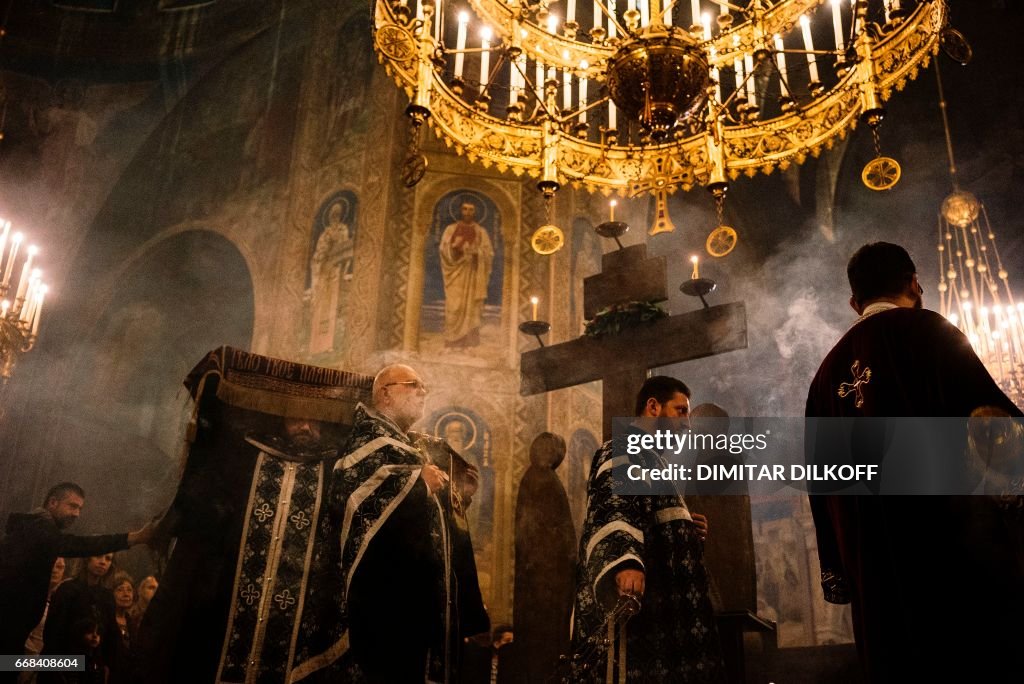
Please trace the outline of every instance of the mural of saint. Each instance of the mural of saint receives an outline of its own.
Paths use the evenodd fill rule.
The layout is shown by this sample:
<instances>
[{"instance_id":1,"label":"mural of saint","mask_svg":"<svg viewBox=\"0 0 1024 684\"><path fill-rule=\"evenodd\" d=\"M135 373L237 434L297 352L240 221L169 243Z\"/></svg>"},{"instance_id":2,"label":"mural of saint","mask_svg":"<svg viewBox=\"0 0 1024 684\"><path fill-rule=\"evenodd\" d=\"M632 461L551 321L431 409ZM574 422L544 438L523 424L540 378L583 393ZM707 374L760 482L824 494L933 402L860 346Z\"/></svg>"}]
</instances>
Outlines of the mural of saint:
<instances>
[{"instance_id":1,"label":"mural of saint","mask_svg":"<svg viewBox=\"0 0 1024 684\"><path fill-rule=\"evenodd\" d=\"M492 466L490 430L485 422L474 412L463 407L451 406L435 412L428 417L424 424L433 436L442 438L468 462L479 470L479 486L473 497L467 513L481 588L486 600L490 589L490 556L492 537L495 482L495 474Z\"/></svg>"},{"instance_id":2,"label":"mural of saint","mask_svg":"<svg viewBox=\"0 0 1024 684\"><path fill-rule=\"evenodd\" d=\"M476 210L473 204L466 202L460 206L460 219L446 227L440 242L440 256L445 292L445 325L444 329L445 347L466 347L479 345L483 311L494 258L494 250L487 232L476 220Z\"/></svg>"},{"instance_id":3,"label":"mural of saint","mask_svg":"<svg viewBox=\"0 0 1024 684\"><path fill-rule=\"evenodd\" d=\"M435 206L431 235L433 239L426 249L426 271L421 330L427 333L439 333L438 349L459 350L471 349L486 343L488 324L493 332L500 323L502 277L500 221L494 202L487 196L474 191L459 190L446 194Z\"/></svg>"},{"instance_id":4,"label":"mural of saint","mask_svg":"<svg viewBox=\"0 0 1024 684\"><path fill-rule=\"evenodd\" d=\"M342 282L351 280L353 274L354 244L355 195L349 191L342 191L329 198L320 209L314 228L313 252L310 259L308 279L311 319L309 341L309 354L317 354L333 350Z\"/></svg>"}]
</instances>

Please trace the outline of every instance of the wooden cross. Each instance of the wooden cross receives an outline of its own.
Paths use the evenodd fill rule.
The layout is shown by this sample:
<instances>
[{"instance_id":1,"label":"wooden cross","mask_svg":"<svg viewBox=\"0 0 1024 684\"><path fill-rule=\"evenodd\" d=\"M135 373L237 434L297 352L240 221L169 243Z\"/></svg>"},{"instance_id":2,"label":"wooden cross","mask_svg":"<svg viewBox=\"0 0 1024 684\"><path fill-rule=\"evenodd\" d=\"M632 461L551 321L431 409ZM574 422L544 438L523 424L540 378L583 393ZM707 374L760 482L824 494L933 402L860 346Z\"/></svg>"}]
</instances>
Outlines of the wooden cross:
<instances>
[{"instance_id":1,"label":"wooden cross","mask_svg":"<svg viewBox=\"0 0 1024 684\"><path fill-rule=\"evenodd\" d=\"M613 417L633 417L636 393L649 374L649 369L745 348L747 344L745 306L741 303L730 303L661 319L600 338L586 337L526 352L521 355L521 394L527 396L600 380L603 384L603 431L605 440L610 438ZM601 273L584 279L584 308L586 317L591 318L601 309L612 305L634 301L667 301L667 268L665 256L647 258L646 245L640 244L603 255Z\"/></svg>"}]
</instances>

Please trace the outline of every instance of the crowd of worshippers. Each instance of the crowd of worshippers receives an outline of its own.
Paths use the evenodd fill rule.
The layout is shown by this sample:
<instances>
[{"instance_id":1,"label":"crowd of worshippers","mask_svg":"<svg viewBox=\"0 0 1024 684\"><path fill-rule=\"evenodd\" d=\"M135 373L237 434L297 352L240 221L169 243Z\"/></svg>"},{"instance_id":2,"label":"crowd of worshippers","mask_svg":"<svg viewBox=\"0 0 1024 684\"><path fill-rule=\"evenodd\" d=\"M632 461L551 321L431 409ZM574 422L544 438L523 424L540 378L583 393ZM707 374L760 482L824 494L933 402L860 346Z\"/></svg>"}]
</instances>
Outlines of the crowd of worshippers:
<instances>
[{"instance_id":1,"label":"crowd of worshippers","mask_svg":"<svg viewBox=\"0 0 1024 684\"><path fill-rule=\"evenodd\" d=\"M119 568L117 554L104 548L117 549L148 541L151 528L124 535L77 537L59 532L73 523L83 508L86 492L76 483L64 482L49 489L42 506L29 514L12 514L0 550L0 576L3 582L0 629L3 639L0 649L4 654L44 657L73 654L86 656L85 672L40 672L2 673L13 682L48 684L121 684L128 682L132 668L133 649L144 614L160 583L154 575L137 580ZM25 626L39 619L25 637ZM97 555L72 558L76 554L97 552ZM45 563L52 563L48 574L41 573Z\"/></svg>"}]
</instances>

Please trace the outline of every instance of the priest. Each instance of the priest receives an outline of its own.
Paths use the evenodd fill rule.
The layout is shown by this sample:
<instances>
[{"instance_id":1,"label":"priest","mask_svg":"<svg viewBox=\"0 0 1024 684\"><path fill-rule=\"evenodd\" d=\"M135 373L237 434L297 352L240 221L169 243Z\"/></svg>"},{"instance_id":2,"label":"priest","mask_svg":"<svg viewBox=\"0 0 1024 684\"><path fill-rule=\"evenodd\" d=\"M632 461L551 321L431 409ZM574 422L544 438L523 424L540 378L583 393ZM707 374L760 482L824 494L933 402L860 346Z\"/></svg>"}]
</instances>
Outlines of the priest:
<instances>
[{"instance_id":1,"label":"priest","mask_svg":"<svg viewBox=\"0 0 1024 684\"><path fill-rule=\"evenodd\" d=\"M997 500L982 496L812 496L810 502L816 529L825 600L835 603L851 603L857 647L870 680L878 682L939 681L1002 681L1015 666L1024 637L1024 575ZM942 316L922 308L922 293L914 263L905 248L879 241L862 247L850 259L847 271L852 293L850 304L859 317L825 358L810 387L806 410L807 417L966 417L979 410L989 415L1019 416L1023 415L994 382L971 347L968 339ZM886 446L859 429L859 458L871 458L872 447L880 457ZM811 456L823 461L836 451L821 437L812 446Z\"/></svg>"},{"instance_id":2,"label":"priest","mask_svg":"<svg viewBox=\"0 0 1024 684\"><path fill-rule=\"evenodd\" d=\"M481 615L484 610L477 591L473 606L459 605L457 571L470 566L453 556L453 550L472 551L460 542L444 502L452 474L435 464L418 447L408 429L423 416L427 389L414 369L397 363L380 370L373 383L373 407L358 406L353 429L334 471L321 547L324 570L306 600L312 611L303 631L311 635L328 635L328 639L305 648L310 655L293 672L289 681L330 681L386 683L436 681L453 682L457 648L462 636L486 630L488 624L459 626L459 615ZM330 605L331 610L319 611L317 605Z\"/></svg>"},{"instance_id":3,"label":"priest","mask_svg":"<svg viewBox=\"0 0 1024 684\"><path fill-rule=\"evenodd\" d=\"M682 496L675 494L623 495L615 493L616 478L621 478L626 465L637 462L645 467L658 467L659 455L649 451L629 456L625 434L605 443L595 454L589 477L587 514L580 543L573 631L574 652L572 682L610 682L609 670L620 683L708 684L726 681L710 597L708 575L702 559L708 521L703 515L690 512ZM681 380L657 375L645 381L637 397L635 431L650 430L656 418L688 418L690 390ZM626 625L626 638L617 644L618 656L609 660L608 619L620 596L635 596L643 606Z\"/></svg>"}]
</instances>

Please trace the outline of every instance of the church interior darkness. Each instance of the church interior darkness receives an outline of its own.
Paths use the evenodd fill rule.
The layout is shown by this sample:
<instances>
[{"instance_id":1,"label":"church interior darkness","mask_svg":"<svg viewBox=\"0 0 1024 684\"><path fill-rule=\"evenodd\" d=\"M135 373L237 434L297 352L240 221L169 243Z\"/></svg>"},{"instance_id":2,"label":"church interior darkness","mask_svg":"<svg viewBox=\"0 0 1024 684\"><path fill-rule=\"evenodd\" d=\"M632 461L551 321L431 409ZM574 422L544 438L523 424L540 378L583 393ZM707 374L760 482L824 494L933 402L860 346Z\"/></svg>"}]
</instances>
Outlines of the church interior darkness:
<instances>
[{"instance_id":1,"label":"church interior darkness","mask_svg":"<svg viewBox=\"0 0 1024 684\"><path fill-rule=\"evenodd\" d=\"M518 326L531 318L550 322L545 345L579 338L585 321L583 279L598 274L615 244L592 231L607 218L609 197L565 185L554 199L553 218L565 233L565 247L549 256L533 251L529 237L548 217L535 179L473 164L424 127L422 145L430 166L412 189L403 184L408 98L386 71L374 49L372 3L359 0L5 0L0 45L0 214L38 243L50 289L36 347L22 355L0 394L0 516L33 508L53 482L75 480L89 493L76 533L138 528L171 501L180 476L191 400L181 381L206 353L222 344L291 361L370 375L391 362L411 364L430 389L420 431L445 439L480 471L469 519L480 588L493 624L514 622L516 501L536 435L548 431L564 438L567 456L555 472L565 489L577 536L586 510L586 477L602 435L602 387L599 381L531 395L521 394L521 356L539 345ZM951 186L935 78L930 66L890 99L881 132L885 152L902 164L903 177L893 189L875 193L861 183L861 169L876 153L865 124L801 165L731 181L724 219L740 233L734 252L717 259L704 252L704 239L717 222L712 197L700 187L668 196L675 231L649 236L653 198L617 196L616 217L632 226L621 241L666 259L670 314L696 311L701 302L679 291L699 253L701 275L718 282L709 304L745 304L746 347L655 369L686 381L695 404L715 403L733 416L800 417L818 363L854 321L844 272L849 256L863 243L886 239L904 245L916 261L926 308L939 308L936 215ZM961 185L983 200L1012 283L1024 275L1024 121L1024 76L1015 50L1024 32L1024 5L1006 0L949 0L950 24L970 39L974 58L964 67L939 54ZM821 594L814 528L806 498L750 498L756 614L776 624L777 663L809 663L826 680L856 658L849 608L825 603ZM483 285L450 265L468 244L485 245ZM122 565L137 578L151 573L155 562L142 546L123 553ZM713 519L711 536L731 521Z\"/></svg>"}]
</instances>

